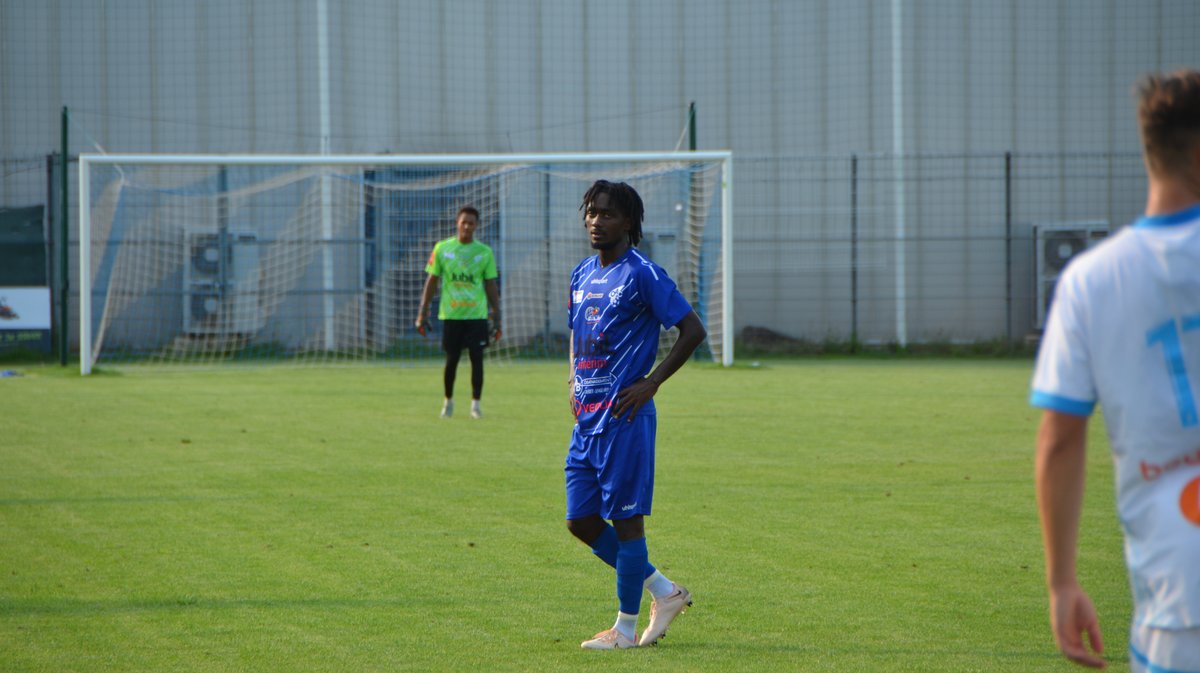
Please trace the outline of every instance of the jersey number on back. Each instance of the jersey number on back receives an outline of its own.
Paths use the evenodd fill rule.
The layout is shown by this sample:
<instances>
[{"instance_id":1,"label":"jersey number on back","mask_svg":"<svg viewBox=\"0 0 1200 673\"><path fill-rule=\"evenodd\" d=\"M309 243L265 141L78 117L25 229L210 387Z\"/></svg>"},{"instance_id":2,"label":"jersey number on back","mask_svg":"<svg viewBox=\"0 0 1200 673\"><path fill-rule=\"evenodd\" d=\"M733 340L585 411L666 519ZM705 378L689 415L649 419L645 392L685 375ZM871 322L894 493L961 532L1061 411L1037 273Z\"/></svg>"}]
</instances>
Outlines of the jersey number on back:
<instances>
[{"instance_id":1,"label":"jersey number on back","mask_svg":"<svg viewBox=\"0 0 1200 673\"><path fill-rule=\"evenodd\" d=\"M1173 385L1181 423L1185 427L1192 427L1200 423L1184 357L1181 333L1200 329L1200 314L1183 317L1181 330L1175 319L1168 320L1147 332L1147 346L1152 348L1157 345L1161 345L1167 369Z\"/></svg>"}]
</instances>

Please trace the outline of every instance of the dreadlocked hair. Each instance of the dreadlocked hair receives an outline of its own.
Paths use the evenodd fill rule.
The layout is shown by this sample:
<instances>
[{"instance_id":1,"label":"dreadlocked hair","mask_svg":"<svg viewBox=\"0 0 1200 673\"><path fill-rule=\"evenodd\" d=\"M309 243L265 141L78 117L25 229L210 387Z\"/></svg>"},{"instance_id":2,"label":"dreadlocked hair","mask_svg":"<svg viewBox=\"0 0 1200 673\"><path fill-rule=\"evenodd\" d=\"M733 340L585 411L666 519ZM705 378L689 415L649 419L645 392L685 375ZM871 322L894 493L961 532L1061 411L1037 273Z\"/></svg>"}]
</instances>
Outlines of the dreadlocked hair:
<instances>
[{"instance_id":1,"label":"dreadlocked hair","mask_svg":"<svg viewBox=\"0 0 1200 673\"><path fill-rule=\"evenodd\" d=\"M600 194L608 194L614 208L630 221L629 237L631 245L636 246L642 238L642 224L644 217L644 207L642 199L634 188L623 182L615 183L604 180L598 180L586 191L579 209L584 212L589 203L593 203Z\"/></svg>"}]
</instances>

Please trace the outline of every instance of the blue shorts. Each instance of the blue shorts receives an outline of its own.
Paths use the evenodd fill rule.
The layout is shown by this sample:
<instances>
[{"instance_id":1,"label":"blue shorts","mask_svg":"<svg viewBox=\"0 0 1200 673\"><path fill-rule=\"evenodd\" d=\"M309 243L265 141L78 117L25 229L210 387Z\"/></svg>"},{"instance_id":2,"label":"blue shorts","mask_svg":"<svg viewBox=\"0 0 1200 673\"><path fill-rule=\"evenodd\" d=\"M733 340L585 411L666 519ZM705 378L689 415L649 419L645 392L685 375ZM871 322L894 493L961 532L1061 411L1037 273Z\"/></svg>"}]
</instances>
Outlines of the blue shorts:
<instances>
[{"instance_id":1,"label":"blue shorts","mask_svg":"<svg viewBox=\"0 0 1200 673\"><path fill-rule=\"evenodd\" d=\"M565 465L566 497L566 519L573 520L596 514L607 520L617 520L650 515L653 494L655 451L656 418L655 414L639 414L630 422L619 420L609 424L603 433L596 435L581 435L577 426L571 438Z\"/></svg>"}]
</instances>

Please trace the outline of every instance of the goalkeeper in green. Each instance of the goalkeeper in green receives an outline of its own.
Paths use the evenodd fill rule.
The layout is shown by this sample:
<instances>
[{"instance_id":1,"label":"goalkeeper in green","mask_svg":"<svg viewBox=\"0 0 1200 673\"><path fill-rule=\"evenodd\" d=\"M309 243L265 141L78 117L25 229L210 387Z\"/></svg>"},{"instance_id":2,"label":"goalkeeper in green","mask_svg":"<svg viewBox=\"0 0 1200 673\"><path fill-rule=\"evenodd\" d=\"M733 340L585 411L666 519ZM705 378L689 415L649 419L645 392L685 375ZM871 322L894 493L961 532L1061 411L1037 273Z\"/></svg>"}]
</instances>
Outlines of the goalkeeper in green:
<instances>
[{"instance_id":1,"label":"goalkeeper in green","mask_svg":"<svg viewBox=\"0 0 1200 673\"><path fill-rule=\"evenodd\" d=\"M435 245L425 269L428 275L424 287L415 325L418 332L424 337L428 327L428 311L441 279L445 279L437 317L443 322L442 346L446 353L444 376L444 402L441 415L445 419L453 414L453 392L458 364L463 350L468 350L472 371L472 400L470 416L477 419L483 417L480 405L483 383L483 350L488 344L489 333L488 316L492 318L492 335L498 341L502 336L497 268L491 247L473 239L479 220L479 211L471 206L464 206L458 211L456 219L456 236L440 241Z\"/></svg>"}]
</instances>

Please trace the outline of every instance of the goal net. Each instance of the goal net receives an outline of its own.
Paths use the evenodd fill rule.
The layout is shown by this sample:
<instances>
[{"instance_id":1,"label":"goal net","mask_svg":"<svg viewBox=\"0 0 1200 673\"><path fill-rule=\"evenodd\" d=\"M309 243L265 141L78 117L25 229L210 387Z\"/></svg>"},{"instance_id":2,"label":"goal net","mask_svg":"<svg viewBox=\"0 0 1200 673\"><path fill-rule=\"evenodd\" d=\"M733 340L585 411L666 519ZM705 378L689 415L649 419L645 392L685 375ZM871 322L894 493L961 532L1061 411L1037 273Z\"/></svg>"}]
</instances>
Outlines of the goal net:
<instances>
[{"instance_id":1,"label":"goal net","mask_svg":"<svg viewBox=\"0 0 1200 673\"><path fill-rule=\"evenodd\" d=\"M579 207L584 193L595 179L629 182L647 206L640 249L667 270L707 325L709 336L698 356L732 364L731 155L727 151L569 155L279 156L85 155L80 158L80 357L83 374L100 365L282 361L319 364L374 361L412 363L440 360L440 322L423 338L413 327L426 277L425 264L435 243L455 235L455 216L461 206L472 205L481 212L475 239L491 246L497 259L504 333L486 352L492 360L559 357L567 352L568 275L590 253ZM675 330L664 331L660 348L670 348Z\"/></svg>"}]
</instances>

